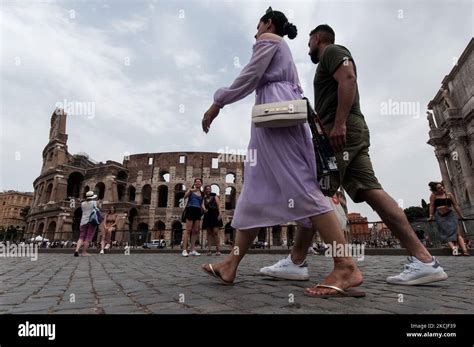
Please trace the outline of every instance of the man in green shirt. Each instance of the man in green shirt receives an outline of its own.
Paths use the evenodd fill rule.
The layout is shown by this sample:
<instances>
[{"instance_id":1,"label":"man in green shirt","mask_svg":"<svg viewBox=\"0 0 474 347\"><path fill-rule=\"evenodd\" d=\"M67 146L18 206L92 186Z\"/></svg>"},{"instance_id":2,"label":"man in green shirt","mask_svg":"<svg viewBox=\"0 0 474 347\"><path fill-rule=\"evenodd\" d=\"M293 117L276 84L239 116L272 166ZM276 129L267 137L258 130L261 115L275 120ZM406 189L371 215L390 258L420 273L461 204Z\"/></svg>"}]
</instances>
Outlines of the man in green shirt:
<instances>
[{"instance_id":1,"label":"man in green shirt","mask_svg":"<svg viewBox=\"0 0 474 347\"><path fill-rule=\"evenodd\" d=\"M339 179L330 183L336 187L342 186L354 202L367 202L379 215L383 221L399 239L409 254L409 263L400 275L388 277L387 282L392 284L417 285L444 280L448 277L437 261L421 243L412 229L403 211L397 204L382 188L375 175L369 155L370 139L369 130L360 108L356 66L350 51L343 46L335 44L335 34L332 28L324 24L318 26L310 33L309 52L312 62L318 65L314 80L314 106L329 137L335 153L340 174ZM303 228L302 232L297 233L291 255L287 258L271 266L262 268L260 272L265 275L279 278L308 280L306 257L307 251L311 244L315 231ZM360 284L352 279L353 271L336 264L333 272L322 282L322 286L307 288L305 294L312 296L345 296L345 290Z\"/></svg>"}]
</instances>

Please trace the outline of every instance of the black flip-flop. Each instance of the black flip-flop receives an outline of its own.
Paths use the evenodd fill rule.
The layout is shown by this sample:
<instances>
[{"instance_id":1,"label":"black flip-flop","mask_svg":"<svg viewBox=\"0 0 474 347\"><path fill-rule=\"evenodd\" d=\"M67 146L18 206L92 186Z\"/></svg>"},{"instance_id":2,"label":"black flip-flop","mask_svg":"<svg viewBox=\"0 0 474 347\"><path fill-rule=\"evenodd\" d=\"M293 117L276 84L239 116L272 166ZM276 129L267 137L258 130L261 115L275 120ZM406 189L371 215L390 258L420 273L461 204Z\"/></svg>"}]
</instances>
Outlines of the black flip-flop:
<instances>
[{"instance_id":1,"label":"black flip-flop","mask_svg":"<svg viewBox=\"0 0 474 347\"><path fill-rule=\"evenodd\" d=\"M320 284L318 284L314 287L319 288L326 288L333 289L338 293L334 294L327 294L323 295L311 294L305 291L304 295L311 297L323 298L340 297L353 297L357 298L364 297L366 296L365 292L360 291L350 288L345 290L335 286Z\"/></svg>"},{"instance_id":2,"label":"black flip-flop","mask_svg":"<svg viewBox=\"0 0 474 347\"><path fill-rule=\"evenodd\" d=\"M222 284L232 286L230 285L234 285L234 282L229 282L224 280L219 274L215 272L212 266L212 264L208 264L209 267L211 271L208 271L204 266L204 265L201 267L202 271L210 276L219 280Z\"/></svg>"}]
</instances>

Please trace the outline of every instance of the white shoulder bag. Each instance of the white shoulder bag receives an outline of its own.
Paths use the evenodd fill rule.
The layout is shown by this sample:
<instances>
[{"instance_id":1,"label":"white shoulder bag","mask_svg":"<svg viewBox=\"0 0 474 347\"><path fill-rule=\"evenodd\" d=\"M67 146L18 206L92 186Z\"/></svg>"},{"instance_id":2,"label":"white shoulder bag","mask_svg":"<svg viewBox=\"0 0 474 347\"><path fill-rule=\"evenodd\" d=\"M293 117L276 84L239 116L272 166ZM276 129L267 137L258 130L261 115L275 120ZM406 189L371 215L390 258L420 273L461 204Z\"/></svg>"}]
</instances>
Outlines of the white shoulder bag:
<instances>
[{"instance_id":1,"label":"white shoulder bag","mask_svg":"<svg viewBox=\"0 0 474 347\"><path fill-rule=\"evenodd\" d=\"M252 108L252 120L256 127L287 127L305 123L307 121L308 111L307 101L304 99L297 99L299 100L294 100L256 105Z\"/></svg>"}]
</instances>

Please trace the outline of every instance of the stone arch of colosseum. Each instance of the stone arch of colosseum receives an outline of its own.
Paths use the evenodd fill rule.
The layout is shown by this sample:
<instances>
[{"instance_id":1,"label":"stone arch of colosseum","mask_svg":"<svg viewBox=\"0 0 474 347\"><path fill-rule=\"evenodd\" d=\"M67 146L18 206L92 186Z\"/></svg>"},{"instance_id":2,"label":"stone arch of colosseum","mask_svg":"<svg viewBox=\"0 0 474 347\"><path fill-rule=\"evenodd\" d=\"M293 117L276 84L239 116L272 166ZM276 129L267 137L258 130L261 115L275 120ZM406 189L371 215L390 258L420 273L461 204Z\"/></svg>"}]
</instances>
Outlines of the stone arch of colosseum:
<instances>
[{"instance_id":1,"label":"stone arch of colosseum","mask_svg":"<svg viewBox=\"0 0 474 347\"><path fill-rule=\"evenodd\" d=\"M107 211L110 206L114 206L118 216L116 238L129 243L133 237L147 229L147 239L164 236L168 243L176 243L181 236L184 225L181 221L184 191L192 186L195 178L200 177L205 185L210 183L212 191L220 197L220 208L223 214L224 223L228 225L233 215L237 199L242 189L245 156L233 156L230 161L221 160L221 153L203 152L174 152L127 154L121 158L121 162L110 160L103 162L95 162L86 153L72 154L68 153L66 126L67 115L63 112L54 112L51 118L51 127L48 141L43 151L43 163L40 174L33 183L34 190L33 201L27 220L27 232L31 235L45 234L54 239L70 240L78 238L80 220L82 216L80 206L87 192L93 190L97 195L103 210ZM221 230L221 239L224 240L224 230Z\"/></svg>"}]
</instances>

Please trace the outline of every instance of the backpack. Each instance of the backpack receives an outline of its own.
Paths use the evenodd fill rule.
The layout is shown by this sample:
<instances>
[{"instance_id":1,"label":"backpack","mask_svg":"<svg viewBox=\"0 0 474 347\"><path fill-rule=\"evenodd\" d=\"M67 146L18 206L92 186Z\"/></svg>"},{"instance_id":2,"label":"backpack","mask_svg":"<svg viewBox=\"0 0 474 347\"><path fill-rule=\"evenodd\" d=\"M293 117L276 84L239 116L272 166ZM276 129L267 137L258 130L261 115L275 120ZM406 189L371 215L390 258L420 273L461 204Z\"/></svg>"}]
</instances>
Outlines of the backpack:
<instances>
[{"instance_id":1,"label":"backpack","mask_svg":"<svg viewBox=\"0 0 474 347\"><path fill-rule=\"evenodd\" d=\"M92 211L89 217L89 223L93 225L99 225L102 223L103 219L103 217L99 209L95 206L94 206Z\"/></svg>"}]
</instances>

